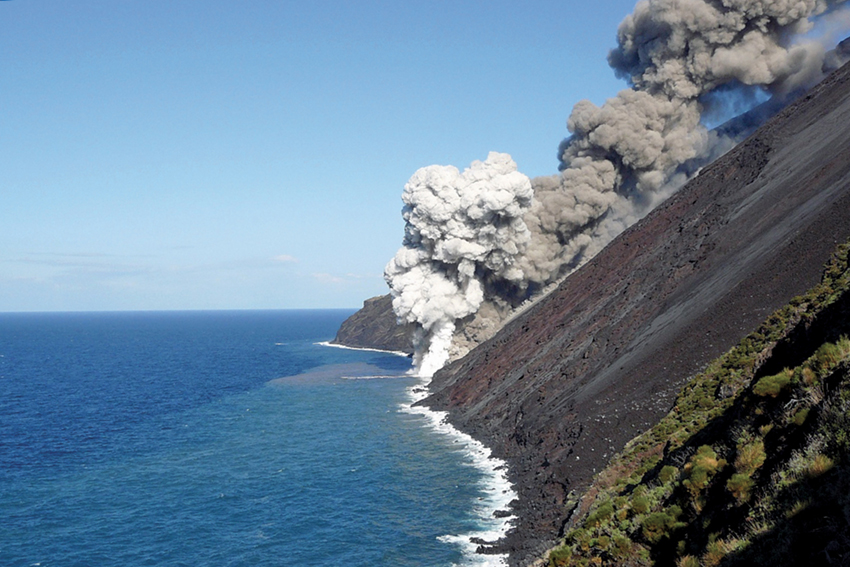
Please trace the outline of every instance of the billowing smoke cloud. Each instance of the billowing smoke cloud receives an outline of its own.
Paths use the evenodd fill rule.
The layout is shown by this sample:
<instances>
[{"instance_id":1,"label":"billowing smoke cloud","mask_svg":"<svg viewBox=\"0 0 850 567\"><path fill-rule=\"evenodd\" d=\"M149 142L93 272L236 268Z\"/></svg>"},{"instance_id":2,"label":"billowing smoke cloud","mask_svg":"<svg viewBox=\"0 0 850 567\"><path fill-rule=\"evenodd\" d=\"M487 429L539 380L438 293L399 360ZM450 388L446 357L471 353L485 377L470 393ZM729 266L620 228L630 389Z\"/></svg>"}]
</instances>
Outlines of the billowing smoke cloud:
<instances>
[{"instance_id":1,"label":"billowing smoke cloud","mask_svg":"<svg viewBox=\"0 0 850 567\"><path fill-rule=\"evenodd\" d=\"M618 28L618 47L609 54L609 62L617 74L633 85L599 107L588 101L578 102L566 123L571 134L560 147L561 176L536 183L534 215L526 220L535 237L527 255L520 263L531 281L550 282L598 252L608 241L674 191L698 167L732 145L701 125L702 114L727 100L724 95L762 89L781 98L822 79L827 52L821 41L791 41L812 28L812 17L824 14L844 1L806 0L642 0Z\"/></svg>"},{"instance_id":2,"label":"billowing smoke cloud","mask_svg":"<svg viewBox=\"0 0 850 567\"><path fill-rule=\"evenodd\" d=\"M846 50L828 52L824 42L800 38L812 29L814 18L832 18L828 29L847 29L847 11L839 10L846 0L641 0L618 28L618 47L609 54L609 65L632 86L600 106L582 100L574 108L566 124L571 135L559 146L560 174L533 180L534 202L529 208L524 195L504 218L511 218L510 247L494 246L483 217L449 221L462 206L446 204L436 208L427 200L411 197L429 186L429 194L453 194L457 203L471 183L453 168L428 167L416 173L405 189L405 218L408 222L404 247L386 270L397 314L402 320L419 322L424 332L416 351L430 353L428 375L448 359L457 319L470 329L497 329L507 311L502 306L514 306L584 263L619 233L680 187L698 168L732 145L729 128L711 132L701 123L704 111L722 112L724 103L742 92L751 97L756 91L781 99L820 80L825 72L846 60ZM490 182L478 184L474 198L485 201ZM508 156L501 154L499 163L511 163L510 175L520 178ZM455 230L466 226L463 237L455 237ZM457 336L455 343L471 342L468 337ZM451 253L447 250L478 250L482 252ZM487 169L487 165L473 165L470 171ZM496 251L493 263L482 259ZM434 283L415 285L410 280ZM489 304L500 308L478 309ZM496 182L495 191L505 191Z\"/></svg>"},{"instance_id":3,"label":"billowing smoke cloud","mask_svg":"<svg viewBox=\"0 0 850 567\"><path fill-rule=\"evenodd\" d=\"M813 27L812 18L840 5L843 0L642 0L620 26L618 32L618 48L610 53L609 62L618 75L629 80L637 89L672 99L693 100L734 80L744 85L762 85L775 92L787 92L818 79L825 48L816 41L790 42Z\"/></svg>"},{"instance_id":4,"label":"billowing smoke cloud","mask_svg":"<svg viewBox=\"0 0 850 567\"><path fill-rule=\"evenodd\" d=\"M456 321L478 312L490 281L520 282L524 275L515 267L515 259L528 245L531 236L522 218L533 202L530 179L517 171L517 167L509 155L491 152L485 162L475 161L462 173L452 166L431 166L418 170L405 186L402 198L404 203L403 216L406 222L403 246L386 267L385 274L393 296L393 309L401 321L420 324L420 331L415 340L415 365L421 375L429 376L447 362Z\"/></svg>"}]
</instances>

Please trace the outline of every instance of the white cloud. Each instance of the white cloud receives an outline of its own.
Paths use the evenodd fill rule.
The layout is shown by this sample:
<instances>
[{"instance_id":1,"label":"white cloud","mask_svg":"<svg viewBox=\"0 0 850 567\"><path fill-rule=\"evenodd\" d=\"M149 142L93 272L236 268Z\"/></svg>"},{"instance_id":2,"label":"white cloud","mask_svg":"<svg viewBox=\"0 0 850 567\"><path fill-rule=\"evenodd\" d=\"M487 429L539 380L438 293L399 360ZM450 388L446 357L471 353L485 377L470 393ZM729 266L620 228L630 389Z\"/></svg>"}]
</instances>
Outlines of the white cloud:
<instances>
[{"instance_id":1,"label":"white cloud","mask_svg":"<svg viewBox=\"0 0 850 567\"><path fill-rule=\"evenodd\" d=\"M275 261L283 263L294 263L298 262L298 259L290 255L289 255L283 254L285 255L279 255L273 258Z\"/></svg>"}]
</instances>

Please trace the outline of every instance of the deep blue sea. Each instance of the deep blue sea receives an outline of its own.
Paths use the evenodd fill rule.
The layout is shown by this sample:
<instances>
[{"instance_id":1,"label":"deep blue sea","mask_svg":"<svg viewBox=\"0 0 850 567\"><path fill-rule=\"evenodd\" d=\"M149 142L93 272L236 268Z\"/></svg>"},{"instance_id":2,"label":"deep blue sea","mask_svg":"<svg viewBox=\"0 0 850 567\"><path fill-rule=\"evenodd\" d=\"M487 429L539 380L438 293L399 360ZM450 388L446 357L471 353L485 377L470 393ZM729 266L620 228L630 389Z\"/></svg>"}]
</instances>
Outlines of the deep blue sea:
<instances>
[{"instance_id":1,"label":"deep blue sea","mask_svg":"<svg viewBox=\"0 0 850 567\"><path fill-rule=\"evenodd\" d=\"M492 512L509 494L482 466L482 453L439 424L439 416L409 410L416 379L405 375L410 359L394 354L334 348L317 343L331 339L349 311L319 311L0 314L0 565L5 567L178 566L434 566L497 564L496 559L470 555L469 536L493 530Z\"/></svg>"}]
</instances>

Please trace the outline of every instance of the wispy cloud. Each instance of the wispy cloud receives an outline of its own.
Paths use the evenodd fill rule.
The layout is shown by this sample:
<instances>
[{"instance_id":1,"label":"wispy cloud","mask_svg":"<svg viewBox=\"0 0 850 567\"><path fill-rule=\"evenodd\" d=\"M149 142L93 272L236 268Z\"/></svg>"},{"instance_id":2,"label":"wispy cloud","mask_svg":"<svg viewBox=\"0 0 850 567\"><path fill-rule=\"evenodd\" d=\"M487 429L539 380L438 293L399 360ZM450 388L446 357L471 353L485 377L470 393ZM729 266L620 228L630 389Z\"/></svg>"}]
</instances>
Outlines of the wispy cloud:
<instances>
[{"instance_id":1,"label":"wispy cloud","mask_svg":"<svg viewBox=\"0 0 850 567\"><path fill-rule=\"evenodd\" d=\"M313 273L312 276L313 278L322 283L339 284L345 283L346 280L344 278L327 273Z\"/></svg>"},{"instance_id":2,"label":"wispy cloud","mask_svg":"<svg viewBox=\"0 0 850 567\"><path fill-rule=\"evenodd\" d=\"M42 257L65 258L102 258L119 257L115 254L109 254L97 252L76 252L70 253L48 252L28 252L27 254L31 256Z\"/></svg>"},{"instance_id":3,"label":"wispy cloud","mask_svg":"<svg viewBox=\"0 0 850 567\"><path fill-rule=\"evenodd\" d=\"M24 256L13 258L0 258L0 263L35 266L49 269L95 273L151 273L155 272L170 273L190 273L241 270L268 270L280 264L294 264L300 262L296 257L289 255L279 255L271 258L265 257L249 257L201 263L173 262L162 261L157 255L124 255L82 252L78 253L55 253L31 252Z\"/></svg>"},{"instance_id":4,"label":"wispy cloud","mask_svg":"<svg viewBox=\"0 0 850 567\"><path fill-rule=\"evenodd\" d=\"M27 256L18 258L0 259L1 262L42 267L48 269L58 269L67 271L141 273L150 271L151 267L146 264L137 262L129 263L121 261L126 257L115 255L92 253L55 254L51 253L32 253ZM135 256L130 258L140 259L142 256Z\"/></svg>"}]
</instances>

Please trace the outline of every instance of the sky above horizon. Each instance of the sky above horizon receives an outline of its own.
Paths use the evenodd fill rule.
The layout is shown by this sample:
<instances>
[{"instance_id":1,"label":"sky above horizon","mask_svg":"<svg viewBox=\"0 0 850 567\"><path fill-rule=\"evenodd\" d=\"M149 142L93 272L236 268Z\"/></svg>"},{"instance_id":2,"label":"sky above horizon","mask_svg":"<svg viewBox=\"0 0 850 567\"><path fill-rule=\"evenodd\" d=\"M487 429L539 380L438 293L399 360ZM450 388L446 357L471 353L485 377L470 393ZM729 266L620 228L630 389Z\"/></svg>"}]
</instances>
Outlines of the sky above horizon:
<instances>
[{"instance_id":1,"label":"sky above horizon","mask_svg":"<svg viewBox=\"0 0 850 567\"><path fill-rule=\"evenodd\" d=\"M492 151L508 152L528 176L557 173L557 145L567 134L565 122L574 104L584 98L599 104L625 86L606 65L606 54L615 45L617 24L633 9L634 0L598 4L579 2L349 2L93 1L8 0L0 2L0 244L0 311L355 308L366 298L388 292L381 273L403 239L400 192L416 169L433 164L455 165L462 170Z\"/></svg>"}]
</instances>

